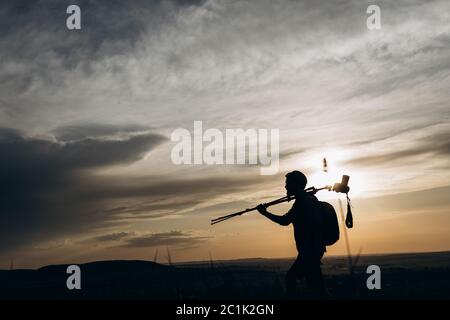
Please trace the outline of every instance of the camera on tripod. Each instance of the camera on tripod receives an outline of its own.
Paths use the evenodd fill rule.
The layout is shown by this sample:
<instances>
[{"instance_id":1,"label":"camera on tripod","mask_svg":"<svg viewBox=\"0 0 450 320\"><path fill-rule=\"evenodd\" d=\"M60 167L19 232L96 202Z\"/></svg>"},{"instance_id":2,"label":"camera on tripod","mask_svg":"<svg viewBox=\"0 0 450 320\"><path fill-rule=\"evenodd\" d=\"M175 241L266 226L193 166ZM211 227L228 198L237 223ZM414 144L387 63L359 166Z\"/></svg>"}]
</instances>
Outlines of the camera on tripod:
<instances>
[{"instance_id":1,"label":"camera on tripod","mask_svg":"<svg viewBox=\"0 0 450 320\"><path fill-rule=\"evenodd\" d=\"M340 183L335 183L332 188L332 190L338 193L348 193L350 189L348 185L349 177L348 175L343 175Z\"/></svg>"}]
</instances>

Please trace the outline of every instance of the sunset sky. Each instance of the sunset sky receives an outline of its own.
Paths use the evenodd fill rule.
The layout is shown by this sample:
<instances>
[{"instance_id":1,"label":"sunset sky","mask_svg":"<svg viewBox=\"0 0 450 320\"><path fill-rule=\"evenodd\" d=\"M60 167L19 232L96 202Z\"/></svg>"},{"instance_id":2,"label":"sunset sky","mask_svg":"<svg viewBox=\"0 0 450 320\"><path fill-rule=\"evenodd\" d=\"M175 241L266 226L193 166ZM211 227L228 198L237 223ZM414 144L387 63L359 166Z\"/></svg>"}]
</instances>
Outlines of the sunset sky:
<instances>
[{"instance_id":1,"label":"sunset sky","mask_svg":"<svg viewBox=\"0 0 450 320\"><path fill-rule=\"evenodd\" d=\"M375 1L299 1L290 0L124 1L5 1L0 3L0 235L0 268L8 268L12 259L16 267L35 267L57 263L73 263L109 259L153 259L158 248L158 262L167 262L167 246L174 261L221 259L264 257L293 257L296 253L292 227L279 227L255 212L210 227L210 219L283 196L285 173L301 169L309 178L309 187L339 182L341 174L349 174L355 226L349 233L352 251L364 254L450 250L450 1L376 1L381 9L381 30L367 30L367 6ZM192 129L197 119L206 128L280 129L280 172L274 176L262 176L258 165L174 165L170 156L175 143L169 137L176 128ZM66 7L77 3L81 9L81 30L66 29ZM329 255L346 254L344 240L327 249ZM334 204L338 211L337 194L324 191L317 196ZM290 206L281 204L270 211L283 215ZM327 157L330 173L322 172L322 158Z\"/></svg>"}]
</instances>

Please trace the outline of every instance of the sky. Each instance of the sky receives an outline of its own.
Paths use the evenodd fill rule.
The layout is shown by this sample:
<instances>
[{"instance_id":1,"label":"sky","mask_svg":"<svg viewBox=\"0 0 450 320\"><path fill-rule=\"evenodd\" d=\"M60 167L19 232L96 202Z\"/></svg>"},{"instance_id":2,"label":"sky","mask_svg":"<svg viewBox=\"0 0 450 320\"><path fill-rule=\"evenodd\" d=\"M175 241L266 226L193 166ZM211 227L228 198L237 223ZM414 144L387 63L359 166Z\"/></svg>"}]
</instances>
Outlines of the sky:
<instances>
[{"instance_id":1,"label":"sky","mask_svg":"<svg viewBox=\"0 0 450 320\"><path fill-rule=\"evenodd\" d=\"M0 268L8 268L12 260L17 267L37 267L48 264L82 262L109 259L145 259L166 262L169 251L173 261L267 257L293 257L296 253L291 227L279 227L255 212L210 227L210 219L284 196L284 174L299 169L307 175L310 187L339 182L341 174L349 174L355 226L348 232L352 251L364 254L450 250L450 101L450 3L446 1L375 1L381 9L381 29L369 30L366 25L368 1L349 0L330 2L282 0L130 1L6 1L0 2ZM193 131L194 121L202 121L204 129L279 129L280 169L274 176L261 175L259 165L175 165L170 154L176 143L170 139L173 131L182 128ZM66 7L75 3L81 8L81 30L66 29ZM322 191L318 197L338 207L339 194ZM347 254L342 240L328 249L328 255ZM287 212L288 203L272 208L277 215ZM328 158L329 173L322 172L322 158Z\"/></svg>"}]
</instances>

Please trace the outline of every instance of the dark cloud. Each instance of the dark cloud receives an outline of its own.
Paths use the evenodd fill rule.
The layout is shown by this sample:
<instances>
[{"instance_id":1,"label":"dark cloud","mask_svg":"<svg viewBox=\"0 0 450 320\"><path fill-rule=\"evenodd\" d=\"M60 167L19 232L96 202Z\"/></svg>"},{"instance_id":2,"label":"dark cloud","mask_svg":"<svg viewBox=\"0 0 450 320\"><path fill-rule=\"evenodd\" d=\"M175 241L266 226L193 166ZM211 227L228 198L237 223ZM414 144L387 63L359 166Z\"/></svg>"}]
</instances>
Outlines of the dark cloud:
<instances>
[{"instance_id":1,"label":"dark cloud","mask_svg":"<svg viewBox=\"0 0 450 320\"><path fill-rule=\"evenodd\" d=\"M266 182L274 177L254 176L226 177L222 176L186 179L181 177L147 176L134 177L96 175L96 168L129 164L140 159L148 152L166 139L162 136L152 133L134 133L125 128L118 133L100 126L89 131L90 136L82 139L78 130L59 128L60 137L80 139L67 141L61 140L49 140L33 137L27 137L15 130L0 127L0 174L2 183L0 187L2 198L0 205L0 251L13 250L22 246L36 245L41 242L87 234L104 227L116 227L133 220L159 218L185 211L201 203L222 195L247 190L249 186ZM174 233L154 236L138 237L130 238L130 234L117 233L98 237L92 240L98 242L126 238L129 246L155 245L164 242L171 244L187 242L192 245L202 239ZM112 134L109 136L94 137L91 133Z\"/></svg>"},{"instance_id":2,"label":"dark cloud","mask_svg":"<svg viewBox=\"0 0 450 320\"><path fill-rule=\"evenodd\" d=\"M83 123L85 124L79 124L67 125L63 127L60 127L52 131L52 132L59 140L68 141L84 139L87 137L94 137L105 136L118 135L149 130L149 128L144 126L136 125L131 125L123 126L103 124L95 124L93 123L89 124Z\"/></svg>"},{"instance_id":3,"label":"dark cloud","mask_svg":"<svg viewBox=\"0 0 450 320\"><path fill-rule=\"evenodd\" d=\"M206 195L195 199L191 199L193 194L189 193L185 190L184 194L171 194L177 197L171 197L167 200L157 200L147 201L141 196L130 193L130 198L139 197L139 199L135 200L131 205L114 207L103 211L105 215L116 217L117 220L121 220L129 222L133 220L142 220L166 217L172 214L176 214L181 210L194 207L207 199ZM146 194L146 198L159 198L163 197L156 192L151 194ZM195 180L190 182L195 185ZM178 185L175 181L173 185Z\"/></svg>"},{"instance_id":4,"label":"dark cloud","mask_svg":"<svg viewBox=\"0 0 450 320\"><path fill-rule=\"evenodd\" d=\"M133 234L134 233L124 232L118 232L116 233L106 234L92 238L93 241L103 242L118 241Z\"/></svg>"},{"instance_id":5,"label":"dark cloud","mask_svg":"<svg viewBox=\"0 0 450 320\"><path fill-rule=\"evenodd\" d=\"M29 169L36 172L30 172L30 174L44 174L48 176L48 171L61 171L65 174L76 169L91 168L102 166L125 164L133 162L141 158L147 152L165 140L166 138L157 134L150 133L131 135L118 139L100 138L90 137L74 141L67 142L62 140L56 141L23 137L20 133L10 129L0 129L0 147L4 156L0 159L0 167L5 168L13 163L12 167L20 171Z\"/></svg>"},{"instance_id":6,"label":"dark cloud","mask_svg":"<svg viewBox=\"0 0 450 320\"><path fill-rule=\"evenodd\" d=\"M204 1L185 0L175 1L147 1L143 0L131 1L105 0L96 1L84 0L68 0L24 1L8 0L0 2L0 48L0 58L5 65L11 66L10 72L0 72L0 84L4 94L17 94L25 92L32 87L35 82L44 83L55 88L66 85L62 80L62 73L80 67L87 75L91 75L95 70L95 64L101 59L125 54L134 49L149 30L156 32L174 21L176 12L190 6L200 4ZM66 20L68 16L66 10L69 5L78 5L81 9L81 17L82 29L78 31L71 31L66 28ZM112 71L119 72L125 67L121 64L117 64L112 67Z\"/></svg>"},{"instance_id":7,"label":"dark cloud","mask_svg":"<svg viewBox=\"0 0 450 320\"><path fill-rule=\"evenodd\" d=\"M172 215L189 214L195 213L195 206L208 202L223 195L244 192L255 185L267 183L270 177L259 176L244 176L231 178L222 176L202 178L192 178L188 179L159 176L127 177L109 177L95 178L95 182L91 183L89 177L82 181L77 188L83 190L77 194L78 200L83 203L96 203L98 210L98 214L104 218L103 223L118 225L135 221L148 221L152 219L168 217ZM125 201L126 205L122 205Z\"/></svg>"},{"instance_id":8,"label":"dark cloud","mask_svg":"<svg viewBox=\"0 0 450 320\"><path fill-rule=\"evenodd\" d=\"M127 247L140 248L164 246L169 246L179 248L189 248L198 247L212 237L206 236L196 236L189 232L177 231L171 231L169 232L164 232L148 234L136 234L132 232L122 232L106 234L94 237L80 241L79 243L84 244L98 245L100 243L107 246L114 244L114 247Z\"/></svg>"},{"instance_id":9,"label":"dark cloud","mask_svg":"<svg viewBox=\"0 0 450 320\"><path fill-rule=\"evenodd\" d=\"M67 67L71 66L70 62L79 63L86 53L92 58L96 58L97 54L118 54L124 49L132 48L135 43L148 27L157 28L161 25L174 21L173 11L194 5L199 5L205 1L190 0L168 1L158 0L154 1L138 0L133 1L107 0L92 1L88 0L48 0L44 1L14 0L0 2L0 25L3 31L2 38L10 39L22 34L25 38L19 39L8 48L3 49L19 54L16 58L28 57L35 53L25 50L19 50L21 45L26 44L30 47L42 40L49 44L48 49L65 59L68 63ZM68 16L66 10L69 5L78 5L81 10L82 32L70 32L66 27L66 20ZM46 38L46 34L58 35L58 42L53 42L54 38ZM32 39L37 33L42 36L37 39ZM31 42L25 43L28 38Z\"/></svg>"},{"instance_id":10,"label":"dark cloud","mask_svg":"<svg viewBox=\"0 0 450 320\"><path fill-rule=\"evenodd\" d=\"M270 179L259 176L248 177L244 176L240 177L227 177L219 176L185 179L187 178L173 178L153 176L146 176L139 178L134 178L129 180L118 177L104 177L105 184L95 190L90 190L89 194L97 198L115 198L146 197L149 195L158 195L158 200L165 199L164 196L172 196L176 198L170 200L170 205L175 205L182 200L178 197L188 193L190 198L194 195L199 196L204 195L208 197L225 193L229 193L247 189L251 185L266 182ZM155 207L159 203L146 204ZM178 205L186 205L183 201ZM118 183L121 179L123 183Z\"/></svg>"},{"instance_id":11,"label":"dark cloud","mask_svg":"<svg viewBox=\"0 0 450 320\"><path fill-rule=\"evenodd\" d=\"M134 237L126 239L126 243L125 246L130 247L135 247L139 248L146 247L169 246L173 246L177 247L188 248L196 247L207 241L211 237L195 236L189 233L178 231L170 231L172 232L167 232L144 235Z\"/></svg>"},{"instance_id":12,"label":"dark cloud","mask_svg":"<svg viewBox=\"0 0 450 320\"><path fill-rule=\"evenodd\" d=\"M0 251L36 241L44 241L58 235L98 225L107 219L100 209L95 198L84 197L85 192L89 192L89 184L95 184L91 171L99 167L128 164L140 159L149 151L166 139L161 135L150 133L131 135L119 139L89 138L68 142L47 140L23 136L20 132L10 129L0 128L0 192L1 196L0 209L0 232L2 239L0 243Z\"/></svg>"}]
</instances>

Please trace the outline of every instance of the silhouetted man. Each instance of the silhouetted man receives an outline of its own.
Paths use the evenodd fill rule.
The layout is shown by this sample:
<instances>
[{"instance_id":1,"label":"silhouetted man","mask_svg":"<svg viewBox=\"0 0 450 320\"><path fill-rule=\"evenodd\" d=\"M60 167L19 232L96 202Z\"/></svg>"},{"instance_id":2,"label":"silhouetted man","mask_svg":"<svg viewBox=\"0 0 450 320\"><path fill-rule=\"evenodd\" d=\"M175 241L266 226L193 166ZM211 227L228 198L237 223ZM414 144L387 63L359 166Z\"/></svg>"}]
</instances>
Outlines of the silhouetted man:
<instances>
[{"instance_id":1,"label":"silhouetted man","mask_svg":"<svg viewBox=\"0 0 450 320\"><path fill-rule=\"evenodd\" d=\"M260 204L257 208L260 213L269 219L281 225L286 226L292 223L294 228L294 233L298 255L296 260L285 276L287 293L289 297L294 297L296 289L296 279L306 278L307 287L323 298L327 297L324 286L321 268L321 259L326 249L322 239L320 215L315 213L315 205L318 200L314 195L308 195L304 190L307 183L307 179L305 175L299 171L292 171L286 175L286 187L288 197L294 195L296 199L292 207L285 215L281 216L275 215L267 211L266 207Z\"/></svg>"}]
</instances>

